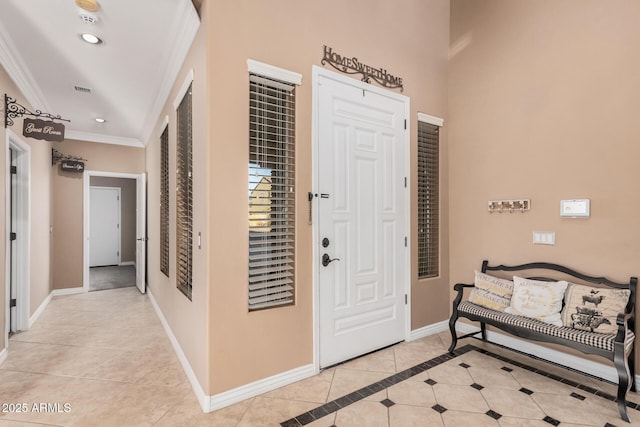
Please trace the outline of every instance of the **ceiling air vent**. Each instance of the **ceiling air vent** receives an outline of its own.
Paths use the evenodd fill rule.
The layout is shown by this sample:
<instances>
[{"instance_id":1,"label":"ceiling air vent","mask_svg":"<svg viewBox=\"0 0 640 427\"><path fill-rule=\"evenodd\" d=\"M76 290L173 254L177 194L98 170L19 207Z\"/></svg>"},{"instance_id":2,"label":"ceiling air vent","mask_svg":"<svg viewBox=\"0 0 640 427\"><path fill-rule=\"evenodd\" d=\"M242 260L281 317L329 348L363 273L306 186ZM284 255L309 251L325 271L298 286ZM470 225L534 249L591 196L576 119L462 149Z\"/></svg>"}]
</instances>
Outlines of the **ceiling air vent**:
<instances>
[{"instance_id":1,"label":"ceiling air vent","mask_svg":"<svg viewBox=\"0 0 640 427\"><path fill-rule=\"evenodd\" d=\"M91 89L80 86L74 86L75 91L83 93L91 93Z\"/></svg>"},{"instance_id":2,"label":"ceiling air vent","mask_svg":"<svg viewBox=\"0 0 640 427\"><path fill-rule=\"evenodd\" d=\"M94 15L89 14L85 13L81 13L79 16L82 21L87 24L95 24L98 20L98 18Z\"/></svg>"}]
</instances>

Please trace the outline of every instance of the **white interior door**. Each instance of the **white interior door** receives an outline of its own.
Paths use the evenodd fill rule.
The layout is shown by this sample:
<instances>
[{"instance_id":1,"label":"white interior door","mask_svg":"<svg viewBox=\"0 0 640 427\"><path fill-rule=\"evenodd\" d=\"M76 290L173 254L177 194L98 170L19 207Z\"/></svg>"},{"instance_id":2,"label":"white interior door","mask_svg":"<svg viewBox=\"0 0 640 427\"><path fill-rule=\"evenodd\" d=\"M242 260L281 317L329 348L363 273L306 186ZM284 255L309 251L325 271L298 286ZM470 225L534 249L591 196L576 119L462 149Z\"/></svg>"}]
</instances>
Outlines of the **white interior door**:
<instances>
[{"instance_id":1,"label":"white interior door","mask_svg":"<svg viewBox=\"0 0 640 427\"><path fill-rule=\"evenodd\" d=\"M146 173L143 173L138 176L136 181L137 185L136 194L136 285L142 294L146 292L146 244L147 240L146 229Z\"/></svg>"},{"instance_id":2,"label":"white interior door","mask_svg":"<svg viewBox=\"0 0 640 427\"><path fill-rule=\"evenodd\" d=\"M120 261L120 189L109 187L90 187L90 267L102 266L118 265Z\"/></svg>"},{"instance_id":3,"label":"white interior door","mask_svg":"<svg viewBox=\"0 0 640 427\"><path fill-rule=\"evenodd\" d=\"M318 114L318 217L319 325L319 346L320 366L325 367L406 339L406 309L405 296L408 278L407 265L408 250L405 245L408 227L407 220L408 198L405 186L406 166L405 119L409 98L398 96L385 96L383 91L370 92L359 82L350 83L323 75L318 75Z\"/></svg>"}]
</instances>

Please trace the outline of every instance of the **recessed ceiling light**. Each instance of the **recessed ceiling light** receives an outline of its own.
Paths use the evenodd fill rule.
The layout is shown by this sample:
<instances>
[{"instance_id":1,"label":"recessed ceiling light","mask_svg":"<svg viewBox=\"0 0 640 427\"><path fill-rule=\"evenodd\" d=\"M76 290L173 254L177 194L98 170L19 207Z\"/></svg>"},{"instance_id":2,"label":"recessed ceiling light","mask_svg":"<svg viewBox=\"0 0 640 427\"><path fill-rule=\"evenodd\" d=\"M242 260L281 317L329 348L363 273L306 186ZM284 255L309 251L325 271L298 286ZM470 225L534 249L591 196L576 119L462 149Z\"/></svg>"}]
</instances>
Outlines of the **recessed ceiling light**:
<instances>
[{"instance_id":1,"label":"recessed ceiling light","mask_svg":"<svg viewBox=\"0 0 640 427\"><path fill-rule=\"evenodd\" d=\"M97 1L95 0L76 0L76 4L81 8L87 11L92 12L96 12L98 11L100 7Z\"/></svg>"},{"instance_id":2,"label":"recessed ceiling light","mask_svg":"<svg viewBox=\"0 0 640 427\"><path fill-rule=\"evenodd\" d=\"M95 120L96 122L100 123L104 123L106 120L105 119L100 117L96 117Z\"/></svg>"},{"instance_id":3,"label":"recessed ceiling light","mask_svg":"<svg viewBox=\"0 0 640 427\"><path fill-rule=\"evenodd\" d=\"M84 33L80 35L82 36L81 37L85 42L93 44L98 44L102 43L102 40L98 37L93 34L88 33Z\"/></svg>"}]
</instances>

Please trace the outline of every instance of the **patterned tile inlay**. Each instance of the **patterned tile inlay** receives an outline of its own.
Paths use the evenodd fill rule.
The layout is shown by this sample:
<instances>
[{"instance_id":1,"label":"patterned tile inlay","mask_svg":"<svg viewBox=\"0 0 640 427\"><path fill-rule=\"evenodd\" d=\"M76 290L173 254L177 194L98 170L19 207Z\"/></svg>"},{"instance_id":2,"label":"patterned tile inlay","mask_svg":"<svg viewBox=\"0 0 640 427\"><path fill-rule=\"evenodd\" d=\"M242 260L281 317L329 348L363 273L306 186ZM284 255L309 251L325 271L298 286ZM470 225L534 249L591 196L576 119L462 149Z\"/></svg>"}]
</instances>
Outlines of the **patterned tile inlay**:
<instances>
[{"instance_id":1,"label":"patterned tile inlay","mask_svg":"<svg viewBox=\"0 0 640 427\"><path fill-rule=\"evenodd\" d=\"M432 405L432 409L441 414L448 410L444 407L438 404L437 404L433 406Z\"/></svg>"},{"instance_id":2,"label":"patterned tile inlay","mask_svg":"<svg viewBox=\"0 0 640 427\"><path fill-rule=\"evenodd\" d=\"M492 410L490 410L486 412L486 416L487 415L492 418L496 420L497 420L502 417L502 415Z\"/></svg>"},{"instance_id":3,"label":"patterned tile inlay","mask_svg":"<svg viewBox=\"0 0 640 427\"><path fill-rule=\"evenodd\" d=\"M547 416L542 420L554 426L558 426L560 423L561 422L551 417Z\"/></svg>"},{"instance_id":4,"label":"patterned tile inlay","mask_svg":"<svg viewBox=\"0 0 640 427\"><path fill-rule=\"evenodd\" d=\"M615 397L592 387L552 374L481 348L469 344L451 353L447 353L390 376L368 386L362 388L281 423L282 427L304 426L385 389L401 382L471 351L475 351L530 372L532 372L568 385L588 393L615 402ZM436 404L430 408L441 414L448 410L445 406ZM548 416L542 420L554 426L560 425L560 421ZM503 416L491 409L485 414L496 420ZM380 403L388 408L396 404L391 399L384 399ZM569 395L581 401L587 398L581 394L573 392ZM632 402L627 402L627 407L640 411L640 405ZM525 394L530 395L535 392L523 387L518 390ZM423 382L432 386L438 383L432 379L428 379ZM474 383L470 385L477 390L482 390L484 386ZM472 366L463 362L457 365L466 369ZM500 368L507 372L512 372L513 368L506 367ZM616 427L612 424L608 424L604 427ZM530 357L538 359L535 355Z\"/></svg>"}]
</instances>

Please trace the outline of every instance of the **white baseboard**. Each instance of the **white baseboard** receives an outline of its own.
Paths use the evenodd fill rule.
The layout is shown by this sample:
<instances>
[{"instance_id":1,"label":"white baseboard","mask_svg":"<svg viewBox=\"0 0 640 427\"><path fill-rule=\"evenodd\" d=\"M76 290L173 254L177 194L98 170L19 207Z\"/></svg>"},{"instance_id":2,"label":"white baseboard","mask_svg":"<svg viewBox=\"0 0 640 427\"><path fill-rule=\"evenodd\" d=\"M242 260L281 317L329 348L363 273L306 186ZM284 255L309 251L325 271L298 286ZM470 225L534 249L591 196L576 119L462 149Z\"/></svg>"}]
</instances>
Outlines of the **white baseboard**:
<instances>
[{"instance_id":1,"label":"white baseboard","mask_svg":"<svg viewBox=\"0 0 640 427\"><path fill-rule=\"evenodd\" d=\"M309 364L263 379L214 395L210 397L210 412L261 394L290 384L310 377L317 374L318 371L313 364Z\"/></svg>"},{"instance_id":2,"label":"white baseboard","mask_svg":"<svg viewBox=\"0 0 640 427\"><path fill-rule=\"evenodd\" d=\"M554 363L592 375L617 384L618 380L617 372L614 366L608 365L569 354L540 345L533 342L524 340L505 334L493 331L487 331L487 341L498 344ZM464 334L479 330L478 328L465 323L456 322L456 330ZM640 382L640 375L635 375L636 383Z\"/></svg>"},{"instance_id":3,"label":"white baseboard","mask_svg":"<svg viewBox=\"0 0 640 427\"><path fill-rule=\"evenodd\" d=\"M154 309L159 318L166 333L178 358L189 381L201 407L204 412L210 412L210 396L206 395L197 378L186 356L180 346L168 323L155 299L152 294L150 289L147 289L147 293Z\"/></svg>"},{"instance_id":4,"label":"white baseboard","mask_svg":"<svg viewBox=\"0 0 640 427\"><path fill-rule=\"evenodd\" d=\"M8 350L6 346L5 347L1 352L0 350L0 366L5 361L8 355Z\"/></svg>"},{"instance_id":5,"label":"white baseboard","mask_svg":"<svg viewBox=\"0 0 640 427\"><path fill-rule=\"evenodd\" d=\"M206 395L199 382L193 370L155 299L148 288L147 293L152 304L166 332L203 411L210 412L275 389L309 377L319 373L312 364L297 368L260 380L247 384L225 392L210 396Z\"/></svg>"},{"instance_id":6,"label":"white baseboard","mask_svg":"<svg viewBox=\"0 0 640 427\"><path fill-rule=\"evenodd\" d=\"M55 289L51 292L51 296L59 296L76 294L83 293L85 292L83 287L81 286L79 287L68 288L60 289Z\"/></svg>"},{"instance_id":7,"label":"white baseboard","mask_svg":"<svg viewBox=\"0 0 640 427\"><path fill-rule=\"evenodd\" d=\"M28 325L29 330L42 313L51 300L53 296L53 292L51 292L44 300L31 316L30 316L28 324Z\"/></svg>"},{"instance_id":8,"label":"white baseboard","mask_svg":"<svg viewBox=\"0 0 640 427\"><path fill-rule=\"evenodd\" d=\"M131 265L135 267L136 264L135 261L124 261L126 262L121 262L117 265L122 266L127 266Z\"/></svg>"},{"instance_id":9,"label":"white baseboard","mask_svg":"<svg viewBox=\"0 0 640 427\"><path fill-rule=\"evenodd\" d=\"M446 320L430 325L428 325L411 331L409 341L411 341L429 336L448 330L448 320Z\"/></svg>"},{"instance_id":10,"label":"white baseboard","mask_svg":"<svg viewBox=\"0 0 640 427\"><path fill-rule=\"evenodd\" d=\"M32 326L42 313L53 297L58 296L76 294L85 292L84 291L83 287L73 287L75 288L56 289L52 290L49 294L30 318L28 327L31 328Z\"/></svg>"}]
</instances>

